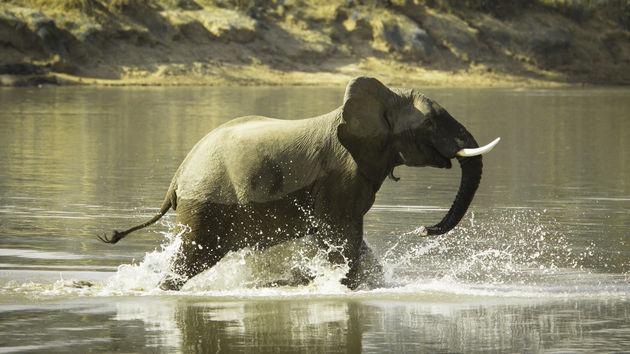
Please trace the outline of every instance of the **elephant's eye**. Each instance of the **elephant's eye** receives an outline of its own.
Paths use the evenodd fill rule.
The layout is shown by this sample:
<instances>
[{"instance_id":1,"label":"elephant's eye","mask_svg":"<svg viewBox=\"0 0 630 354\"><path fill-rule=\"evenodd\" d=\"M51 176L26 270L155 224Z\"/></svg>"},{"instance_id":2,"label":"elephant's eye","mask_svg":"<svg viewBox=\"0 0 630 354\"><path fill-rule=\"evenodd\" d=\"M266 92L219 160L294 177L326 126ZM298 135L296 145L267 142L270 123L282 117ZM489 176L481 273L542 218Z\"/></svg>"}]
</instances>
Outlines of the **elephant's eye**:
<instances>
[{"instance_id":1,"label":"elephant's eye","mask_svg":"<svg viewBox=\"0 0 630 354\"><path fill-rule=\"evenodd\" d=\"M417 126L419 129L426 130L434 130L435 128L435 122L427 116L423 114L420 114L419 118L417 121Z\"/></svg>"}]
</instances>

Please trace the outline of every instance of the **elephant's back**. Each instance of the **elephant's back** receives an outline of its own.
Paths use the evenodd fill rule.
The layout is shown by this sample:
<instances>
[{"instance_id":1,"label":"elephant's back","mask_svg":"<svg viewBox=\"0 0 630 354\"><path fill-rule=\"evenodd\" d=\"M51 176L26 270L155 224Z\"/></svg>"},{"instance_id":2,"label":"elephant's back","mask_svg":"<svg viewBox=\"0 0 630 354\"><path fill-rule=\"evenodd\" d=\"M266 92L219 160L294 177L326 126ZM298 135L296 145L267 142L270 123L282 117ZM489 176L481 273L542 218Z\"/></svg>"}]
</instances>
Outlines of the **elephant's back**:
<instances>
[{"instance_id":1,"label":"elephant's back","mask_svg":"<svg viewBox=\"0 0 630 354\"><path fill-rule=\"evenodd\" d=\"M222 130L230 128L237 126L250 124L255 123L260 123L267 122L269 123L277 121L283 121L283 120L262 116L252 115L244 116L233 119L220 125L211 131L208 135L212 134L214 132L219 132Z\"/></svg>"},{"instance_id":2,"label":"elephant's back","mask_svg":"<svg viewBox=\"0 0 630 354\"><path fill-rule=\"evenodd\" d=\"M312 149L317 149L316 144L304 140L313 138L308 129L308 120L289 121L258 116L247 116L232 120L216 128L198 142L182 163L176 175L176 192L179 199L192 199L215 203L230 204L239 204L255 201L268 201L307 186L314 181L318 161L310 161L314 154ZM298 173L299 169L306 168L315 174ZM299 180L288 176L300 176Z\"/></svg>"}]
</instances>

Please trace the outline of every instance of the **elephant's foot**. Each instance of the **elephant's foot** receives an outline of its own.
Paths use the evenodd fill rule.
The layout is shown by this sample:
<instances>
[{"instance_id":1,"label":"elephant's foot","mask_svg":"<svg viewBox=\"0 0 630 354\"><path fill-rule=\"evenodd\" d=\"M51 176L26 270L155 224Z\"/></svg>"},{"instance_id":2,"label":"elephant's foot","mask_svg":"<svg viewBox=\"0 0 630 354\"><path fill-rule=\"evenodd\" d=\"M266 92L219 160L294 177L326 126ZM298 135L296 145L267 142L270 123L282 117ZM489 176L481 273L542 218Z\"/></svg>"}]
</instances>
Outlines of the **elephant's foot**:
<instances>
[{"instance_id":1,"label":"elephant's foot","mask_svg":"<svg viewBox=\"0 0 630 354\"><path fill-rule=\"evenodd\" d=\"M271 282L263 285L263 287L289 287L304 286L309 284L311 280L307 280L299 279L301 280L291 279L282 279L280 280L273 281Z\"/></svg>"},{"instance_id":2,"label":"elephant's foot","mask_svg":"<svg viewBox=\"0 0 630 354\"><path fill-rule=\"evenodd\" d=\"M385 278L383 269L381 264L367 244L364 241L361 246L360 254L357 260L353 262L351 268L346 277L342 281L343 284L352 290L369 290L383 287L385 284Z\"/></svg>"},{"instance_id":3,"label":"elephant's foot","mask_svg":"<svg viewBox=\"0 0 630 354\"><path fill-rule=\"evenodd\" d=\"M351 290L370 290L374 289L381 288L385 285L384 279L384 275L382 271L378 270L379 271L362 272L353 274L349 273L346 278L342 279L341 283L346 286Z\"/></svg>"},{"instance_id":4,"label":"elephant's foot","mask_svg":"<svg viewBox=\"0 0 630 354\"><path fill-rule=\"evenodd\" d=\"M186 281L183 278L179 277L176 278L171 276L167 276L161 280L158 286L161 290L168 291L179 291Z\"/></svg>"},{"instance_id":5,"label":"elephant's foot","mask_svg":"<svg viewBox=\"0 0 630 354\"><path fill-rule=\"evenodd\" d=\"M298 269L291 269L291 279L285 279L277 280L266 284L262 287L275 287L286 286L290 287L303 286L310 284L314 280L314 276L306 273Z\"/></svg>"}]
</instances>

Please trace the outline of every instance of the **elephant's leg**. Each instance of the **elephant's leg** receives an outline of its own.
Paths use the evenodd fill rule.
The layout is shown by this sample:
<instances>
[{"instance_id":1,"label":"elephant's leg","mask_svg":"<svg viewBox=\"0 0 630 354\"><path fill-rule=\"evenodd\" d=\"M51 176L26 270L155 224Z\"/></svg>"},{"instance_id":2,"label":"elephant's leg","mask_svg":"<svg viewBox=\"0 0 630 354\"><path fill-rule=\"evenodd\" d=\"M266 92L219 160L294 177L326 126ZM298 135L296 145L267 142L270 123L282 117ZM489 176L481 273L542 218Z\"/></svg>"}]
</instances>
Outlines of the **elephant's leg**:
<instances>
[{"instance_id":1,"label":"elephant's leg","mask_svg":"<svg viewBox=\"0 0 630 354\"><path fill-rule=\"evenodd\" d=\"M360 288L376 288L382 285L384 277L382 267L380 263L370 248L363 239L357 239L353 240L346 240L340 245L339 241L331 243L330 241L323 243L328 249L328 258L331 263L336 264L347 263L350 268L346 276L341 282L349 288L353 290Z\"/></svg>"},{"instance_id":2,"label":"elephant's leg","mask_svg":"<svg viewBox=\"0 0 630 354\"><path fill-rule=\"evenodd\" d=\"M352 289L357 287L355 276L357 266L360 260L362 239L358 237L350 238L345 238L341 234L331 237L322 237L318 235L317 240L319 247L326 250L328 261L335 265L347 264L350 269L341 283Z\"/></svg>"},{"instance_id":3,"label":"elephant's leg","mask_svg":"<svg viewBox=\"0 0 630 354\"><path fill-rule=\"evenodd\" d=\"M206 247L207 243L202 243L188 239L184 239L182 244L171 266L171 273L165 276L161 281L159 287L164 290L178 290L191 278L212 267L222 258L224 254L212 249Z\"/></svg>"},{"instance_id":4,"label":"elephant's leg","mask_svg":"<svg viewBox=\"0 0 630 354\"><path fill-rule=\"evenodd\" d=\"M364 240L362 240L358 258L351 266L351 268L347 276L348 286L352 289L363 288L372 289L382 287L384 282L384 274L382 266L380 262L375 255L373 251Z\"/></svg>"},{"instance_id":5,"label":"elephant's leg","mask_svg":"<svg viewBox=\"0 0 630 354\"><path fill-rule=\"evenodd\" d=\"M181 202L178 206L178 223L184 225L190 230L182 235L182 243L171 265L171 274L166 275L161 281L159 287L164 290L178 290L184 285L187 280L212 267L227 253L227 249L219 247L218 239L222 234L222 230L221 226L226 224L225 220L220 220L210 207L201 205L187 205ZM221 213L222 218L226 216L225 213Z\"/></svg>"}]
</instances>

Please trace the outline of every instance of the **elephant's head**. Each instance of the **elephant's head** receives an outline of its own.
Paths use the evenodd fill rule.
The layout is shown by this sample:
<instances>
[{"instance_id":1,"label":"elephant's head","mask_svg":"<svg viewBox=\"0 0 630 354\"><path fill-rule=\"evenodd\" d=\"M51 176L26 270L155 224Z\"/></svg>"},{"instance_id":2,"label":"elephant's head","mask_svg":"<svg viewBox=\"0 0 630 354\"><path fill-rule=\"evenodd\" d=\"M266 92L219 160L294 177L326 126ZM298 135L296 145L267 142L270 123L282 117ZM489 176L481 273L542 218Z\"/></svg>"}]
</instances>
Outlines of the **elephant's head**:
<instances>
[{"instance_id":1,"label":"elephant's head","mask_svg":"<svg viewBox=\"0 0 630 354\"><path fill-rule=\"evenodd\" d=\"M355 79L348 84L342 109L342 122L336 130L340 142L350 153L364 176L379 186L389 173L393 178L393 168L399 165L451 168L451 159L457 158L462 170L462 175L459 190L451 207L444 217L438 224L422 229L424 235L438 235L448 232L459 223L473 199L481 178L482 170L482 153L489 151L497 143L498 139L484 147L480 148L472 135L445 110L436 103L419 92L412 90L391 90L374 78L361 77Z\"/></svg>"}]
</instances>

